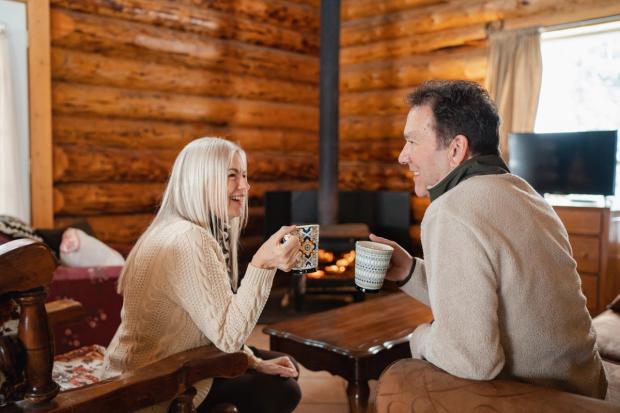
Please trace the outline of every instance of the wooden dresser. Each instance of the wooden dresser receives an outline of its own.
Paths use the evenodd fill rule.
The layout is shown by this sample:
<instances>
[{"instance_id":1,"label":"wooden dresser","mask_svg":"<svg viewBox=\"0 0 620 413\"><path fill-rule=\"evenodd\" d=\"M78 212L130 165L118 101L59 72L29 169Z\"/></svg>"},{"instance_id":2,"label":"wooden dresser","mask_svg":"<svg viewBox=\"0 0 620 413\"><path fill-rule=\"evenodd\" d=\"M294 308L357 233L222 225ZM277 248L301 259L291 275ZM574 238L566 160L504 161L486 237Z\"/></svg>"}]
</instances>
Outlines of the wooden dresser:
<instances>
[{"instance_id":1,"label":"wooden dresser","mask_svg":"<svg viewBox=\"0 0 620 413\"><path fill-rule=\"evenodd\" d=\"M587 300L587 306L591 314L595 315L602 311L608 303L606 299L607 283L607 265L609 238L610 209L605 207L561 206L554 206L555 210L567 229L573 252L573 256L577 263L577 268L582 281L582 288Z\"/></svg>"}]
</instances>

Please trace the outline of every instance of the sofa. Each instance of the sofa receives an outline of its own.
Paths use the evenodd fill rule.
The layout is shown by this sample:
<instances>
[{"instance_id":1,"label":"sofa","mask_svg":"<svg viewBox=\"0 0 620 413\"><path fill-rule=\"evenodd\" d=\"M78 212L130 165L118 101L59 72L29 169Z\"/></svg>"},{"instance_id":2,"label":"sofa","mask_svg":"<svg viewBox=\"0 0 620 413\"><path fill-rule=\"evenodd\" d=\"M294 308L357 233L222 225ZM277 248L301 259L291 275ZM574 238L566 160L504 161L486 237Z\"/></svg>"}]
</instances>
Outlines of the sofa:
<instances>
[{"instance_id":1,"label":"sofa","mask_svg":"<svg viewBox=\"0 0 620 413\"><path fill-rule=\"evenodd\" d=\"M47 301L51 301L69 298L80 302L83 307L83 317L75 321L54 324L53 329L56 353L61 354L84 346L95 345L107 346L111 340L120 322L120 314L122 306L122 296L116 292L118 278L123 266L105 266L71 267L60 265L54 272L52 283L49 285ZM120 245L111 245L111 247L126 257L132 246ZM0 244L10 241L10 237L0 234Z\"/></svg>"}]
</instances>

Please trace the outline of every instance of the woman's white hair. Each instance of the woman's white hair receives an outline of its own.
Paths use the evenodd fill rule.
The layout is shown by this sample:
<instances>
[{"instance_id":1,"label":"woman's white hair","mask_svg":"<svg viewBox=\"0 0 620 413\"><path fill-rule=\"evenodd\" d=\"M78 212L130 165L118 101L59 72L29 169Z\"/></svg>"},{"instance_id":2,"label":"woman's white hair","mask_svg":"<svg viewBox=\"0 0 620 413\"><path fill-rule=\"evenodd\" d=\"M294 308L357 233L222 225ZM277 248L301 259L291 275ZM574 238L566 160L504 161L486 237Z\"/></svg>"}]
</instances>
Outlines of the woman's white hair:
<instances>
[{"instance_id":1,"label":"woman's white hair","mask_svg":"<svg viewBox=\"0 0 620 413\"><path fill-rule=\"evenodd\" d=\"M230 219L228 213L228 171L236 154L240 156L243 168L247 171L247 158L245 152L235 143L216 137L204 137L195 140L186 145L176 158L160 207L153 221L137 242L129 255L124 269L119 281L119 292L123 291L126 269L133 266L134 258L142 243L152 232L168 223L171 219L180 218L191 222L205 229L219 242L229 242L228 249L231 262L230 274L232 286L236 292L238 276L237 249L241 229L246 225L248 213L247 196L244 200L241 216ZM229 237L225 237L224 225L228 226Z\"/></svg>"}]
</instances>

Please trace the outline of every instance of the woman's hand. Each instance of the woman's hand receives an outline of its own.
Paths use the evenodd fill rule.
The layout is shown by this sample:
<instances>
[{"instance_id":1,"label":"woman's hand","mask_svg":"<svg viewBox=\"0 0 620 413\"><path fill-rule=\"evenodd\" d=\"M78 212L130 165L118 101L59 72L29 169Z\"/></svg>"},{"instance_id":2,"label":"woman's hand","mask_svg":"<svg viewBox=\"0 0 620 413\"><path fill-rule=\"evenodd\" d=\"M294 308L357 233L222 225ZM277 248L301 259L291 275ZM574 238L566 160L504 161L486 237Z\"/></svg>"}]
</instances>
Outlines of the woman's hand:
<instances>
[{"instance_id":1,"label":"woman's hand","mask_svg":"<svg viewBox=\"0 0 620 413\"><path fill-rule=\"evenodd\" d=\"M296 231L297 227L293 226L284 226L270 237L258 250L253 257L251 263L254 267L266 269L270 269L277 268L283 271L287 272L291 270L300 252L300 241L296 235L288 236L284 242L285 236L290 234Z\"/></svg>"},{"instance_id":2,"label":"woman's hand","mask_svg":"<svg viewBox=\"0 0 620 413\"><path fill-rule=\"evenodd\" d=\"M277 358L268 360L262 360L257 363L254 368L259 372L266 374L273 375L278 375L282 377L286 377L293 378L298 376L298 372L289 357L285 356L282 356Z\"/></svg>"},{"instance_id":3,"label":"woman's hand","mask_svg":"<svg viewBox=\"0 0 620 413\"><path fill-rule=\"evenodd\" d=\"M406 278L413 263L413 257L396 242L371 234L370 235L370 239L371 241L392 246L394 250L391 257L390 265L385 278L392 281L401 281Z\"/></svg>"}]
</instances>

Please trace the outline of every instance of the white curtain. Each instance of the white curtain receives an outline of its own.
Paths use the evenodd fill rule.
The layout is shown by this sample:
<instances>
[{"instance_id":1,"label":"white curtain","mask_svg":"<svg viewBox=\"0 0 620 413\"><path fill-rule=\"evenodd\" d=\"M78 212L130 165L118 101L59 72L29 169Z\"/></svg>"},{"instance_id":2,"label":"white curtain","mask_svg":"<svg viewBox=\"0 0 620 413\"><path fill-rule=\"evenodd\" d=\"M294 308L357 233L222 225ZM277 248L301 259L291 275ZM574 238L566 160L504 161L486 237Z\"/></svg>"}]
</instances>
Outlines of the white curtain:
<instances>
[{"instance_id":1,"label":"white curtain","mask_svg":"<svg viewBox=\"0 0 620 413\"><path fill-rule=\"evenodd\" d=\"M8 31L4 23L0 22L0 213L15 216L29 223L30 219L27 204L27 195L24 191L27 177L23 175L20 163L23 143L20 139L15 114L15 103L11 70L8 35Z\"/></svg>"},{"instance_id":2,"label":"white curtain","mask_svg":"<svg viewBox=\"0 0 620 413\"><path fill-rule=\"evenodd\" d=\"M496 103L501 120L500 131L500 148L504 159L508 161L508 133L513 132L533 132L542 78L542 58L540 48L540 34L538 28L523 31L505 32L501 31L490 34L489 38L490 42L486 81L487 90Z\"/></svg>"}]
</instances>

